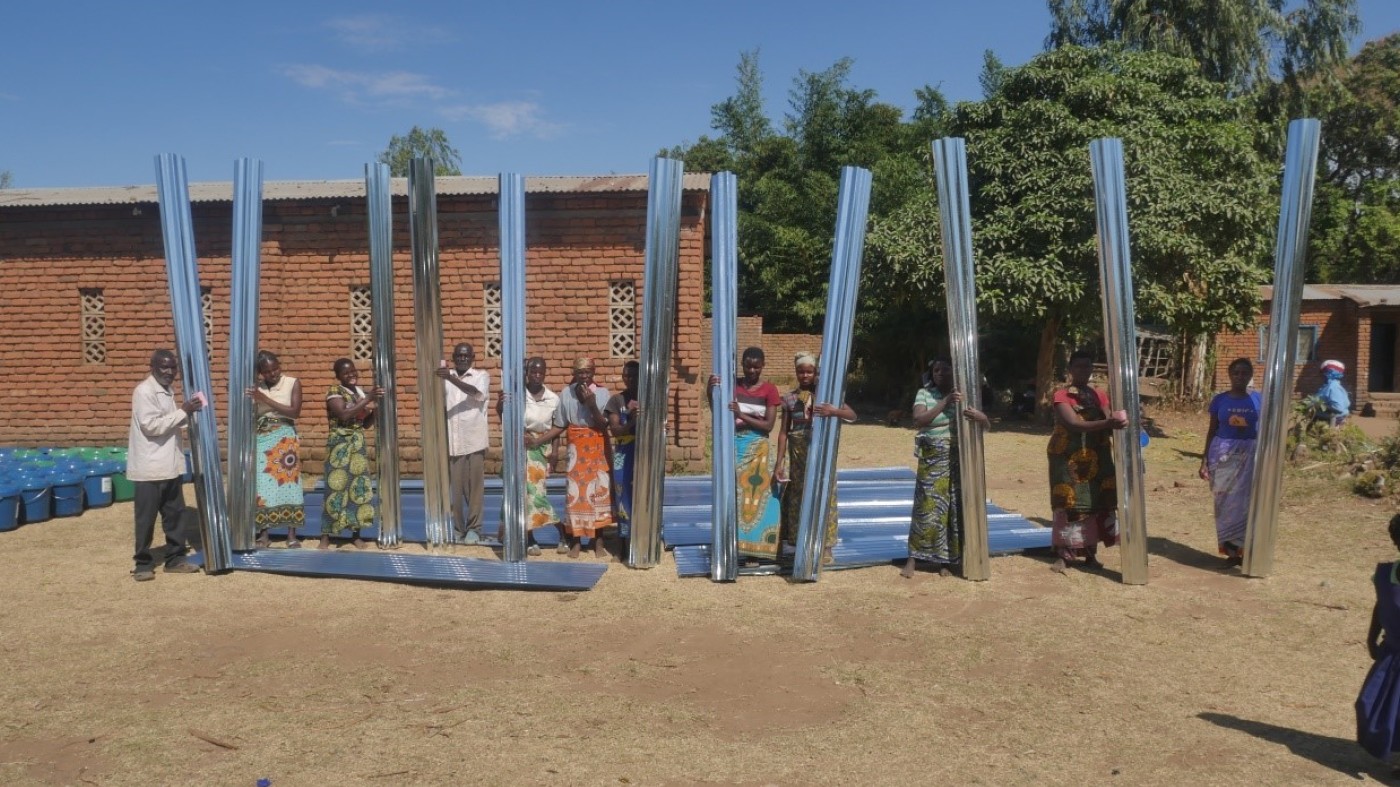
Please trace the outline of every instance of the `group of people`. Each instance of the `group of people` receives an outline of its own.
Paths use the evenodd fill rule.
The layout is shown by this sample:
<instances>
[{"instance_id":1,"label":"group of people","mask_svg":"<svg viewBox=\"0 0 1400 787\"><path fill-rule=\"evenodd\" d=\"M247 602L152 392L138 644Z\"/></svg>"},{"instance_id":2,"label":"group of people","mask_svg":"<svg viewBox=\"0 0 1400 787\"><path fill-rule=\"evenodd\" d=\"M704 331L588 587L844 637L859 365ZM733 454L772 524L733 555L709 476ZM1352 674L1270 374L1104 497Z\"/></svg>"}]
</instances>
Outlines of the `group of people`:
<instances>
[{"instance_id":1,"label":"group of people","mask_svg":"<svg viewBox=\"0 0 1400 787\"><path fill-rule=\"evenodd\" d=\"M561 530L560 551L578 557L587 541L599 559L607 556L603 536L614 528L627 539L631 519L636 424L642 414L637 397L638 363L623 366L621 391L614 395L596 381L593 360L579 357L571 366L572 380L557 393L546 386L547 362L537 356L526 362L524 407L528 529L556 526ZM813 424L820 418L856 419L849 404L817 402L818 358L806 351L794 357L795 388L785 393L762 377L767 362L762 348L745 348L733 387L739 553L749 559L781 561L794 551ZM1117 493L1110 435L1128 424L1126 412L1112 410L1106 394L1090 385L1094 356L1081 350L1068 360L1069 384L1053 394L1054 429L1047 448L1055 571L1100 567L1096 551L1117 541ZM921 563L946 576L960 566L964 545L957 420L967 418L976 429L990 425L985 413L963 405L948 358L931 361L912 407L917 472L904 577L912 577ZM177 406L171 387L177 369L173 353L159 350L152 358L150 376L137 387L133 399L128 476L136 485L136 574L150 579L157 558L150 551L156 515L161 513L168 541L161 557L167 571L180 571L185 550L178 536L184 514L178 480L185 470L177 431L203 403L197 395ZM277 355L263 350L255 357L256 384L245 393L256 404L257 488L255 519L259 546L267 546L269 529L287 528L287 548L300 548L297 532L305 523L297 420L302 414L302 383L283 372ZM325 499L318 547L329 548L333 536L348 532L355 547L369 546L359 535L375 521L373 466L367 454L365 430L373 425L383 388L362 388L354 361L340 358L324 400L329 427L325 465ZM1213 397L1200 475L1212 485L1218 546L1228 565L1241 564L1260 408L1259 395L1250 389L1253 363L1242 357L1229 364L1230 390ZM481 544L485 454L488 444L489 373L476 367L474 348L463 342L437 372L444 384L452 522L460 543ZM548 497L545 483L557 461L561 436L566 443L566 502L561 516ZM831 563L838 530L834 485L823 530L823 562ZM1341 363L1327 361L1328 386L1340 388ZM506 397L499 396L494 409L500 417ZM529 554L541 553L532 536ZM776 460L769 450L776 431Z\"/></svg>"}]
</instances>

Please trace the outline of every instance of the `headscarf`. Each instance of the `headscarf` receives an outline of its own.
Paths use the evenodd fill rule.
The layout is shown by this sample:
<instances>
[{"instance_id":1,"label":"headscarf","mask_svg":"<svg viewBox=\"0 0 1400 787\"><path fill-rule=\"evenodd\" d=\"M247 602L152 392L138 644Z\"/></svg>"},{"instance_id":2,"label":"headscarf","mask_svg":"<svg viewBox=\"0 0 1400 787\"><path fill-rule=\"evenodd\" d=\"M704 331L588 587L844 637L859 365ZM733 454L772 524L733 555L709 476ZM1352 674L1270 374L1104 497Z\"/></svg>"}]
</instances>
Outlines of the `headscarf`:
<instances>
[{"instance_id":1,"label":"headscarf","mask_svg":"<svg viewBox=\"0 0 1400 787\"><path fill-rule=\"evenodd\" d=\"M594 361L588 357L579 357L574 360L572 367L572 370L591 370L595 368Z\"/></svg>"},{"instance_id":2,"label":"headscarf","mask_svg":"<svg viewBox=\"0 0 1400 787\"><path fill-rule=\"evenodd\" d=\"M814 367L818 366L818 360L816 355L808 351L799 351L794 358L794 367L799 367L805 365L810 365Z\"/></svg>"},{"instance_id":3,"label":"headscarf","mask_svg":"<svg viewBox=\"0 0 1400 787\"><path fill-rule=\"evenodd\" d=\"M1345 371L1345 367L1342 362L1335 360L1327 360L1322 363L1321 368L1325 379L1329 381L1340 380L1344 377Z\"/></svg>"}]
</instances>

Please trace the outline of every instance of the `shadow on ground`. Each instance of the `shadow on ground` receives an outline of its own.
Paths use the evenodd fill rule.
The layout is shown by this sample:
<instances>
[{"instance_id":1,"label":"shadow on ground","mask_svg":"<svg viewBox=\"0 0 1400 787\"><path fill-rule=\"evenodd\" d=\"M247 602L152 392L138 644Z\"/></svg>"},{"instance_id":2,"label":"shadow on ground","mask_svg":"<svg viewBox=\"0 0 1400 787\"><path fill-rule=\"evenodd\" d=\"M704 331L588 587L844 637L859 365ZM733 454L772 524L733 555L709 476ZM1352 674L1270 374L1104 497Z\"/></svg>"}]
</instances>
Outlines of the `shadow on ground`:
<instances>
[{"instance_id":1,"label":"shadow on ground","mask_svg":"<svg viewBox=\"0 0 1400 787\"><path fill-rule=\"evenodd\" d=\"M1197 714L1198 718L1218 726L1239 731L1260 739L1285 746L1291 753L1357 780L1368 774L1382 781L1388 781L1389 775L1352 740L1316 734L1219 713L1204 712Z\"/></svg>"}]
</instances>

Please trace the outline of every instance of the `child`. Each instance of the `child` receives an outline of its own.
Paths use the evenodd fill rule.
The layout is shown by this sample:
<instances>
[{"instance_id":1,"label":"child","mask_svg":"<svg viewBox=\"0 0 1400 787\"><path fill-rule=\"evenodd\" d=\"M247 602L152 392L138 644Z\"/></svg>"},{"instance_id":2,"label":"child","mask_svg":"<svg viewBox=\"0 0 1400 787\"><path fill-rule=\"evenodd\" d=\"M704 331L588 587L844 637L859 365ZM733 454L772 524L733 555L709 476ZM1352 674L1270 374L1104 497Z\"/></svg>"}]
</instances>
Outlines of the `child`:
<instances>
[{"instance_id":1,"label":"child","mask_svg":"<svg viewBox=\"0 0 1400 787\"><path fill-rule=\"evenodd\" d=\"M1358 743L1375 757L1388 761L1393 752L1400 751L1400 742L1397 738L1397 719L1400 715L1400 562L1378 564L1373 577L1377 598L1367 636L1367 646L1374 663L1367 675L1355 704ZM1389 533L1393 543L1400 549L1400 515L1396 515L1389 523ZM1391 775L1400 778L1400 766Z\"/></svg>"}]
</instances>

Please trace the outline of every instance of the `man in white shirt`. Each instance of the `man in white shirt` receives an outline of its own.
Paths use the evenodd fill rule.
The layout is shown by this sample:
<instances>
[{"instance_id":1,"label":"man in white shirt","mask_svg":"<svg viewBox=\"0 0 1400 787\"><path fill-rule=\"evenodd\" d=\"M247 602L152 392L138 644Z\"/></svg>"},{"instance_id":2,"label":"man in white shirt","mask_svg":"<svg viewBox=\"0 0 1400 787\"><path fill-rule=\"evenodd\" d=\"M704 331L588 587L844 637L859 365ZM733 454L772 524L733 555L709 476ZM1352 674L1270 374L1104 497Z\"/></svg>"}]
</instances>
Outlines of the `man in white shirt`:
<instances>
[{"instance_id":1,"label":"man in white shirt","mask_svg":"<svg viewBox=\"0 0 1400 787\"><path fill-rule=\"evenodd\" d=\"M454 529L460 541L469 545L481 542L482 502L484 491L484 460L489 438L486 409L489 397L489 375L483 370L473 368L474 350L470 344L462 343L453 347L452 368L441 367L436 374L445 381L445 399L448 443L450 491Z\"/></svg>"},{"instance_id":2,"label":"man in white shirt","mask_svg":"<svg viewBox=\"0 0 1400 787\"><path fill-rule=\"evenodd\" d=\"M199 568L186 562L184 556L187 550L186 509L183 494L183 475L186 468L179 432L190 414L203 408L200 399L190 399L177 407L171 385L177 376L178 363L170 350L158 350L152 355L149 375L133 392L126 475L134 485L135 551L133 576L136 581L153 580L156 558L151 551L156 515L160 515L166 541L160 556L166 573L195 573Z\"/></svg>"}]
</instances>

